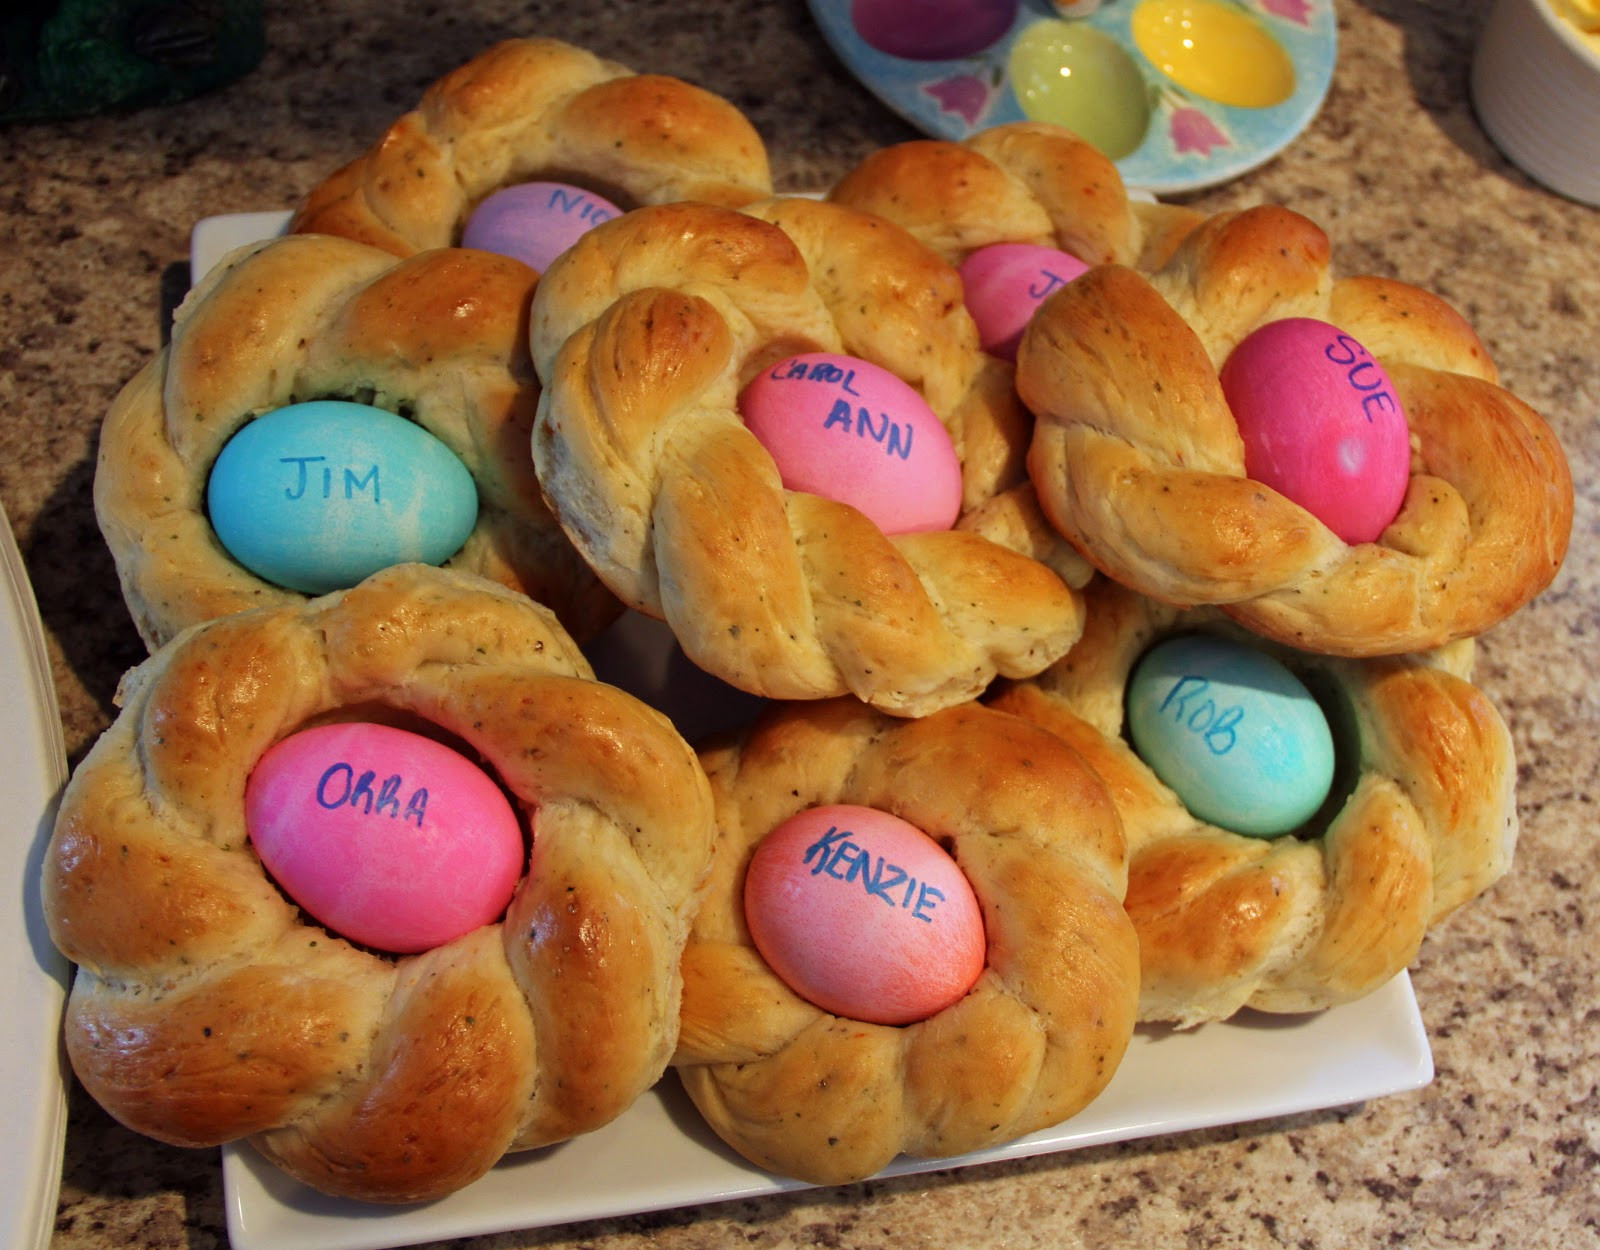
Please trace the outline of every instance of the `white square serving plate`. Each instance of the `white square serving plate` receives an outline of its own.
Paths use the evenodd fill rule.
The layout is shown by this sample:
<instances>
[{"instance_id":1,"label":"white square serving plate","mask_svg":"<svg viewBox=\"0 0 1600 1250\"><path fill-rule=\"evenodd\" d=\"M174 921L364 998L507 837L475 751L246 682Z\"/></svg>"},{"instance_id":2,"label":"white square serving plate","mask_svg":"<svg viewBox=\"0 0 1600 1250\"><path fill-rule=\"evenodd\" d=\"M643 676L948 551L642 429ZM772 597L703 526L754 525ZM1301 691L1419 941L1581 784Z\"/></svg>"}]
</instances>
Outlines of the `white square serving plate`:
<instances>
[{"instance_id":1,"label":"white square serving plate","mask_svg":"<svg viewBox=\"0 0 1600 1250\"><path fill-rule=\"evenodd\" d=\"M244 1143L224 1147L222 1175L232 1250L371 1250L783 1193L807 1186L754 1168L710 1133L671 1073L609 1126L564 1144L508 1157L478 1182L434 1203L392 1208L327 1197L291 1179ZM1141 1026L1108 1089L1082 1113L1062 1125L992 1149L953 1159L898 1159L883 1176L962 1168L1158 1135L1339 1107L1425 1086L1433 1077L1432 1055L1409 979L1405 974L1358 1002L1320 1013L1279 1018L1252 1012L1187 1031ZM687 666L665 626L629 612L589 650L598 675L671 714ZM196 225L191 242L191 274L195 282L233 248L282 232L288 213L257 212L206 218ZM679 705L705 708L716 695L700 688ZM722 725L679 726L691 740Z\"/></svg>"},{"instance_id":2,"label":"white square serving plate","mask_svg":"<svg viewBox=\"0 0 1600 1250\"><path fill-rule=\"evenodd\" d=\"M44 1250L53 1235L66 1125L66 1071L61 1042L62 1014L71 967L53 946L43 915L39 885L44 853L67 768L60 718L42 628L25 568L4 512L0 512L0 723L5 726L5 750L0 753L0 790L7 798L0 812L0 873L8 884L9 905L0 906L0 948L8 952L0 973L0 1123L6 1127L0 1147L0 1245L21 1250Z\"/></svg>"}]
</instances>

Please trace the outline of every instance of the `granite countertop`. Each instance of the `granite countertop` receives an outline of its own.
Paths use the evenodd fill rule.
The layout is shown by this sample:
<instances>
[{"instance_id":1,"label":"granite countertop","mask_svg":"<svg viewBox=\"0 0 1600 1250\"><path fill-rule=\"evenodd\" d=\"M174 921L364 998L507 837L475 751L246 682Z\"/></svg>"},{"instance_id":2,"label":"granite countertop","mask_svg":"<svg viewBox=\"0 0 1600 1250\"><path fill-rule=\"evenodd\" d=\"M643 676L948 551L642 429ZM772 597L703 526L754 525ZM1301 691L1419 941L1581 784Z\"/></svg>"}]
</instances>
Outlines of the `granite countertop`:
<instances>
[{"instance_id":1,"label":"granite countertop","mask_svg":"<svg viewBox=\"0 0 1600 1250\"><path fill-rule=\"evenodd\" d=\"M1480 642L1478 677L1510 722L1519 758L1522 837L1511 875L1432 933L1411 970L1437 1071L1428 1088L1350 1107L1010 1163L462 1242L471 1247L791 1246L1355 1245L1571 1247L1600 1244L1600 943L1585 925L1600 912L1590 790L1600 769L1600 711L1586 647L1600 611L1597 497L1600 315L1600 212L1547 194L1502 160L1476 124L1467 97L1468 63L1488 0L1338 0L1342 51L1330 95L1312 127L1279 158L1232 184L1189 198L1208 209L1281 201L1320 221L1333 237L1338 271L1388 274L1439 292L1474 322L1511 388L1554 423L1573 465L1579 501L1571 555L1553 588ZM206 215L291 206L309 186L364 147L436 77L504 35L538 33L564 38L637 67L697 80L745 108L770 145L780 189L819 187L874 147L913 136L829 55L800 0L642 0L626 6L476 0L420 6L332 0L316 6L269 4L267 60L243 80L201 99L133 114L5 127L4 263L0 272L0 496L20 540L46 625L69 753L75 761L111 719L118 675L142 656L90 504L98 423L116 391L158 347L162 294L181 285L191 223ZM59 1250L226 1245L218 1153L166 1148L123 1129L74 1091L54 1246Z\"/></svg>"}]
</instances>

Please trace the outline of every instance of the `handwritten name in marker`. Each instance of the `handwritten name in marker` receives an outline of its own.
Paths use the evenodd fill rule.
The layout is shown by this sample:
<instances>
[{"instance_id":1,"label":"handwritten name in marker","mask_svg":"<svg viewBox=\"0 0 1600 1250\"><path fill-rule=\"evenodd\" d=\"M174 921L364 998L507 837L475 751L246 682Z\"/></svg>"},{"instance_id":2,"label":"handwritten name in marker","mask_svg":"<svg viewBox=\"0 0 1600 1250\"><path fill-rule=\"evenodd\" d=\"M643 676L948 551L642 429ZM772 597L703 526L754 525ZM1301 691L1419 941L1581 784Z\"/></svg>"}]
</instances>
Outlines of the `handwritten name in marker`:
<instances>
[{"instance_id":1,"label":"handwritten name in marker","mask_svg":"<svg viewBox=\"0 0 1600 1250\"><path fill-rule=\"evenodd\" d=\"M278 463L293 466L291 474L293 481L284 491L284 497L292 501L306 498L314 480L320 477L320 499L327 500L335 498L335 469L326 465L324 456L280 457ZM380 467L373 463L362 471L345 466L338 480L342 483L342 497L347 501L369 493L372 504L381 504Z\"/></svg>"},{"instance_id":2,"label":"handwritten name in marker","mask_svg":"<svg viewBox=\"0 0 1600 1250\"><path fill-rule=\"evenodd\" d=\"M404 782L399 774L390 775L374 789L377 774L375 770L365 769L358 774L349 762L339 761L329 766L320 777L316 789L316 803L329 811L347 807L367 815L385 816L403 822L414 822L419 829L423 827L428 799L428 790L424 787L413 788L403 808L399 799Z\"/></svg>"},{"instance_id":3,"label":"handwritten name in marker","mask_svg":"<svg viewBox=\"0 0 1600 1250\"><path fill-rule=\"evenodd\" d=\"M886 905L908 911L917 920L932 924L934 908L946 897L942 891L913 876L904 868L889 862L882 856L875 856L850 839L854 832L831 824L804 852L802 862L811 866L811 876L825 874L844 883L859 883L866 895Z\"/></svg>"}]
</instances>

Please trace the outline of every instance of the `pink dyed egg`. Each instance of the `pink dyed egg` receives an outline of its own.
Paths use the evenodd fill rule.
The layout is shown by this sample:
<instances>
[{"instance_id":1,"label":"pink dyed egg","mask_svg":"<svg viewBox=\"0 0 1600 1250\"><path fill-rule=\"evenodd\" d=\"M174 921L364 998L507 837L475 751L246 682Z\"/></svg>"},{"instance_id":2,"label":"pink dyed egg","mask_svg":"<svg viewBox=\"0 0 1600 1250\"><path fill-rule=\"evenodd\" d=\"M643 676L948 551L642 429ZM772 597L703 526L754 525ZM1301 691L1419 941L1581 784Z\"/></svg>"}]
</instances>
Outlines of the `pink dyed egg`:
<instances>
[{"instance_id":1,"label":"pink dyed egg","mask_svg":"<svg viewBox=\"0 0 1600 1250\"><path fill-rule=\"evenodd\" d=\"M1334 326L1308 317L1269 322L1248 336L1231 352L1219 375L1245 447L1247 473L1308 510L1348 544L1374 541L1399 513L1410 476L1409 428L1395 388L1385 371L1360 343Z\"/></svg>"},{"instance_id":2,"label":"pink dyed egg","mask_svg":"<svg viewBox=\"0 0 1600 1250\"><path fill-rule=\"evenodd\" d=\"M939 418L911 386L883 368L846 355L811 353L788 358L768 368L745 387L738 402L745 423L771 454L786 488L829 498L858 508L887 535L949 529L959 515L962 489L960 464L952 440Z\"/></svg>"},{"instance_id":3,"label":"pink dyed egg","mask_svg":"<svg viewBox=\"0 0 1600 1250\"><path fill-rule=\"evenodd\" d=\"M260 758L246 785L245 812L248 833L264 865L283 890L302 908L330 930L350 940L394 953L413 953L441 945L499 917L514 891L526 858L521 828L512 807L495 782L465 757L427 737L379 724L348 722L303 730L277 743Z\"/></svg>"},{"instance_id":4,"label":"pink dyed egg","mask_svg":"<svg viewBox=\"0 0 1600 1250\"><path fill-rule=\"evenodd\" d=\"M571 185L547 182L516 184L486 197L470 217L464 229L461 245L517 258L542 273L587 230L620 214L621 210L606 199Z\"/></svg>"},{"instance_id":5,"label":"pink dyed egg","mask_svg":"<svg viewBox=\"0 0 1600 1250\"><path fill-rule=\"evenodd\" d=\"M1088 270L1089 265L1068 253L1041 245L1017 243L1000 243L981 248L967 256L959 268L965 291L965 303L978 329L983 350L1007 360L1015 360L1022 333L1035 310L1056 291Z\"/></svg>"},{"instance_id":6,"label":"pink dyed egg","mask_svg":"<svg viewBox=\"0 0 1600 1250\"><path fill-rule=\"evenodd\" d=\"M953 859L922 830L888 813L860 806L832 805L805 810L776 827L758 844L747 869L743 907L752 938L765 961L797 993L830 1013L865 1022L896 1025L922 1020L963 998L985 967L986 947L982 915L970 885Z\"/></svg>"}]
</instances>

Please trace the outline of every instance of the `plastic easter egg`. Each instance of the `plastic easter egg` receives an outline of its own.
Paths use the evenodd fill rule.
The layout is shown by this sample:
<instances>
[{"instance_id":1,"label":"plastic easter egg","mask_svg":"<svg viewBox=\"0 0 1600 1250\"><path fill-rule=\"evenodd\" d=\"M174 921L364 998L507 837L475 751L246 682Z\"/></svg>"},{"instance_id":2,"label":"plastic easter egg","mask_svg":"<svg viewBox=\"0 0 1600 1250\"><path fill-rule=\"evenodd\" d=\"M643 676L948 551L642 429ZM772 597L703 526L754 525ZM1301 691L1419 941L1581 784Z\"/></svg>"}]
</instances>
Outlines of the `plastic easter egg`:
<instances>
[{"instance_id":1,"label":"plastic easter egg","mask_svg":"<svg viewBox=\"0 0 1600 1250\"><path fill-rule=\"evenodd\" d=\"M914 388L883 368L853 357L827 353L809 353L782 360L754 378L740 395L739 408L747 426L771 454L786 488L827 497L856 507L887 534L949 529L959 515L962 489L960 463L948 431Z\"/></svg>"},{"instance_id":2,"label":"plastic easter egg","mask_svg":"<svg viewBox=\"0 0 1600 1250\"><path fill-rule=\"evenodd\" d=\"M1253 14L1219 0L1141 0L1132 11L1130 26L1135 45L1154 66L1183 88L1207 99L1240 108L1268 108L1286 101L1296 89L1294 61L1263 22Z\"/></svg>"},{"instance_id":3,"label":"plastic easter egg","mask_svg":"<svg viewBox=\"0 0 1600 1250\"><path fill-rule=\"evenodd\" d=\"M1359 342L1328 323L1307 317L1268 322L1238 344L1220 370L1220 381L1245 446L1247 474L1305 508L1348 544L1374 541L1395 518L1403 502L1410 476L1409 430L1398 395L1386 372Z\"/></svg>"},{"instance_id":4,"label":"plastic easter egg","mask_svg":"<svg viewBox=\"0 0 1600 1250\"><path fill-rule=\"evenodd\" d=\"M1135 667L1127 691L1127 722L1135 751L1198 819L1241 834L1272 837L1296 829L1317 812L1330 792L1334 770L1334 745L1326 716L1307 688L1282 662L1253 647L1216 636L1187 634L1153 646Z\"/></svg>"},{"instance_id":5,"label":"plastic easter egg","mask_svg":"<svg viewBox=\"0 0 1600 1250\"><path fill-rule=\"evenodd\" d=\"M460 246L495 252L521 260L542 273L587 230L622 213L618 207L597 194L567 184L548 182L532 182L512 185L485 198L470 217L464 229Z\"/></svg>"},{"instance_id":6,"label":"plastic easter egg","mask_svg":"<svg viewBox=\"0 0 1600 1250\"><path fill-rule=\"evenodd\" d=\"M1038 244L1002 243L980 248L969 255L958 268L964 285L965 304L979 331L981 345L988 353L1014 362L1022 333L1035 310L1053 293L1088 270L1089 265L1066 252Z\"/></svg>"},{"instance_id":7,"label":"plastic easter egg","mask_svg":"<svg viewBox=\"0 0 1600 1250\"><path fill-rule=\"evenodd\" d=\"M1130 155L1143 143L1151 118L1150 93L1137 63L1114 37L1083 22L1044 17L1021 30L1011 45L1007 66L1011 86L1023 114L1030 120L1049 122L1069 128L1114 161Z\"/></svg>"},{"instance_id":8,"label":"plastic easter egg","mask_svg":"<svg viewBox=\"0 0 1600 1250\"><path fill-rule=\"evenodd\" d=\"M922 830L888 813L854 805L831 805L802 811L767 834L757 846L747 870L743 896L746 921L759 953L780 977L801 996L834 1015L872 1023L898 1025L929 1017L965 996L985 966L986 948L982 915L970 885L953 859Z\"/></svg>"},{"instance_id":9,"label":"plastic easter egg","mask_svg":"<svg viewBox=\"0 0 1600 1250\"><path fill-rule=\"evenodd\" d=\"M268 412L242 427L224 447L210 473L207 499L212 530L232 557L265 581L313 595L350 587L371 573L402 562L442 563L460 549L476 522L478 503L475 483L465 466L438 438L409 420L367 405L321 399Z\"/></svg>"},{"instance_id":10,"label":"plastic easter egg","mask_svg":"<svg viewBox=\"0 0 1600 1250\"><path fill-rule=\"evenodd\" d=\"M347 939L393 953L415 953L447 942L500 917L523 870L526 854L519 822L508 800L490 777L459 753L423 735L372 723L339 723L304 730L280 741L261 757L246 784L245 815L248 833L265 867L285 893L326 928Z\"/></svg>"}]
</instances>

